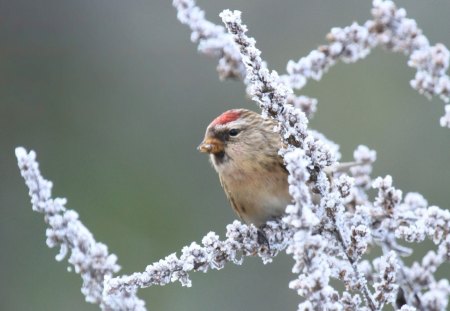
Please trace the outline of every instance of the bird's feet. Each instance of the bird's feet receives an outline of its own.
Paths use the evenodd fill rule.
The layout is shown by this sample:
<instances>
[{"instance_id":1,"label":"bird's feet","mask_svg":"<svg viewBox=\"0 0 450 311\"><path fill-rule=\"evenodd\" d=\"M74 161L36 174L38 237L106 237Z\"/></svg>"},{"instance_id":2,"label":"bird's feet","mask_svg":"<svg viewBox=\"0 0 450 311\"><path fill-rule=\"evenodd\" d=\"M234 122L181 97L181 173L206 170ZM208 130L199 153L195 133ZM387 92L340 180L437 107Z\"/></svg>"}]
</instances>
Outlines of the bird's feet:
<instances>
[{"instance_id":1,"label":"bird's feet","mask_svg":"<svg viewBox=\"0 0 450 311\"><path fill-rule=\"evenodd\" d=\"M268 240L264 232L260 229L258 229L257 232L257 241L259 245L264 246L266 247L269 253L270 253L270 245Z\"/></svg>"}]
</instances>

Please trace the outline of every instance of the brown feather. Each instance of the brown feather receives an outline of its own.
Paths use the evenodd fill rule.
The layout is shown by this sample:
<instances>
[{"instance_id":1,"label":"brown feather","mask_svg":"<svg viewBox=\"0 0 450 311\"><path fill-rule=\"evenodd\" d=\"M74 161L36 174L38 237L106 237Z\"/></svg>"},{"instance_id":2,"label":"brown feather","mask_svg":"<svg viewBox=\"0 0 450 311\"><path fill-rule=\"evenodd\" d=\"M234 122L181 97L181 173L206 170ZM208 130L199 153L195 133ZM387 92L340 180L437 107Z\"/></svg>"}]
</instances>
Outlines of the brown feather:
<instances>
[{"instance_id":1,"label":"brown feather","mask_svg":"<svg viewBox=\"0 0 450 311\"><path fill-rule=\"evenodd\" d=\"M288 174L283 161L278 151L282 145L281 137L274 129L276 122L270 119L265 119L255 112L243 109L235 109L230 112L240 117L222 124L212 122L206 131L204 142L219 140L223 147L223 152L211 153L210 159L219 176L221 184L232 207L241 219L248 223L252 223L258 226L263 225L267 220L282 215L286 207L292 200L289 194L287 178ZM229 111L221 115L230 115ZM232 128L235 135L230 135Z\"/></svg>"}]
</instances>

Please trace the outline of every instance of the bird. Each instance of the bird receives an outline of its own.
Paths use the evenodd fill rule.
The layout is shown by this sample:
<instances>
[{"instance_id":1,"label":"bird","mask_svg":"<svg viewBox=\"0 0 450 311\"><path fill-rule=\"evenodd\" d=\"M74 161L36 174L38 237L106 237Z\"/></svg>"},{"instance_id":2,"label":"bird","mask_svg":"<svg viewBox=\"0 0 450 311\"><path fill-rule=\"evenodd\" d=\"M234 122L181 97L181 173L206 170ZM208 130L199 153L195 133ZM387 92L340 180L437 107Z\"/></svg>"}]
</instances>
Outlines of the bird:
<instances>
[{"instance_id":1,"label":"bird","mask_svg":"<svg viewBox=\"0 0 450 311\"><path fill-rule=\"evenodd\" d=\"M258 228L258 242L268 244L266 238L260 230L268 220L276 219L283 215L287 205L292 204L292 198L289 193L288 172L282 158L277 151L284 146L279 133L275 131L276 121L268 118L264 118L258 113L245 109L232 109L224 112L213 120L207 127L203 141L197 148L200 152L209 154L210 162L218 174L221 185L235 213L247 224L252 224Z\"/></svg>"}]
</instances>

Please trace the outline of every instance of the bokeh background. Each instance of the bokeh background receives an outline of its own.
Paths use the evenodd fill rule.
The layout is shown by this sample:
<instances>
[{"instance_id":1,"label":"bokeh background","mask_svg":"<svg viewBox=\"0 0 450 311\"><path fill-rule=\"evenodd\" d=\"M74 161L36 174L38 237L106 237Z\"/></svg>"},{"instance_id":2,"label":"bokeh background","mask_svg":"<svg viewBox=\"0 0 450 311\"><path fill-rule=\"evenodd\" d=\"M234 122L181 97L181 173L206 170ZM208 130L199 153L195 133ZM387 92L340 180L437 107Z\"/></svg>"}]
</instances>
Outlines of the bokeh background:
<instances>
[{"instance_id":1,"label":"bokeh background","mask_svg":"<svg viewBox=\"0 0 450 311\"><path fill-rule=\"evenodd\" d=\"M86 304L80 292L81 281L77 274L66 272L67 264L54 261L56 251L45 246L45 226L41 215L32 212L25 186L16 166L14 147L21 146L36 150L44 176L54 182L54 195L68 198L68 207L76 210L87 227L119 257L123 273L142 271L146 265L182 248L212 230L223 236L225 228L235 217L205 156L195 151L210 120L225 110L234 107L257 107L245 98L245 91L241 82L220 82L215 71L216 60L197 54L188 29L177 21L176 13L169 0L77 0L1 0L0 8L0 310L98 310L97 306ZM393 175L396 186L403 191L419 191L433 204L449 209L450 157L450 130L439 127L439 118L443 113L443 104L439 99L427 100L408 85L415 72L406 65L407 57L377 49L367 59L351 65L337 64L321 81L309 83L302 93L319 99L319 110L310 125L341 145L344 160L349 160L357 144L365 144L379 152L374 175ZM243 17L270 67L283 73L288 59L297 59L324 42L330 27L350 25L353 21L363 22L370 17L370 1L351 1L243 0L239 1L199 0L209 19L219 23L218 14L226 8L243 10ZM183 288L178 284L140 290L139 294L152 310L295 310L300 298L288 286L293 260L281 254L272 264L265 266L257 258L247 258L243 266L228 265L224 270L193 274L193 288ZM398 1L419 24L432 43L441 42L450 47L450 2L445 0L427 1ZM448 277L448 265L439 272L439 277Z\"/></svg>"}]
</instances>

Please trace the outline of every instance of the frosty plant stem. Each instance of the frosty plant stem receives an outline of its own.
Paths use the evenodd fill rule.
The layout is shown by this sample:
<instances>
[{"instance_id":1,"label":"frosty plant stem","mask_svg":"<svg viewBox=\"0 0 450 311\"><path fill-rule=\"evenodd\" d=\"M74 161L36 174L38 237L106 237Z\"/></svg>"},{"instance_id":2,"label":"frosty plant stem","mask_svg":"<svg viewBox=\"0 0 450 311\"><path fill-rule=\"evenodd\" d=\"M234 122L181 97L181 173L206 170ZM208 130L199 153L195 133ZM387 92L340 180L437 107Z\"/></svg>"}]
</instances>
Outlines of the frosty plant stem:
<instances>
[{"instance_id":1,"label":"frosty plant stem","mask_svg":"<svg viewBox=\"0 0 450 311\"><path fill-rule=\"evenodd\" d=\"M374 48L381 47L389 51L403 53L409 57L407 65L417 70L414 79L409 82L412 87L429 98L433 96L438 96L445 102L449 102L450 90L450 79L446 72L449 66L449 51L441 42L432 46L417 24L415 20L407 17L405 9L396 7L394 1L384 0L373 0L372 18L362 24L354 23L345 27L333 27L327 36L327 44L322 45L297 61L288 61L286 68L287 73L280 76L282 81L293 89L301 90L306 84L309 79L318 80L334 65L339 61L346 63L352 63L367 57ZM221 25L216 25L205 19L204 11L197 7L194 0L173 0L173 4L177 10L180 22L189 26L192 31L191 41L199 43L198 50L205 55L219 57L218 73L221 78L240 78L245 77L245 68L242 63L238 47L230 43L231 39ZM287 99L289 103L301 108L309 117L316 111L317 100L307 97L290 94ZM446 112L440 120L441 127L450 127L450 105L446 105Z\"/></svg>"},{"instance_id":2,"label":"frosty plant stem","mask_svg":"<svg viewBox=\"0 0 450 311\"><path fill-rule=\"evenodd\" d=\"M113 254L109 254L107 246L102 243L96 242L90 231L81 223L76 212L65 207L67 200L63 198L51 198L52 182L44 179L41 175L34 151L27 152L24 148L18 147L15 151L20 171L29 190L33 211L43 214L48 227L46 232L48 248L59 247L59 254L55 257L57 261L62 261L67 255L70 266L83 280L81 291L85 297L87 302L98 304L102 310L145 310L145 303L136 296L134 291L123 292L105 299L102 294L104 278L108 278L120 270L120 266L116 263L117 257Z\"/></svg>"}]
</instances>

